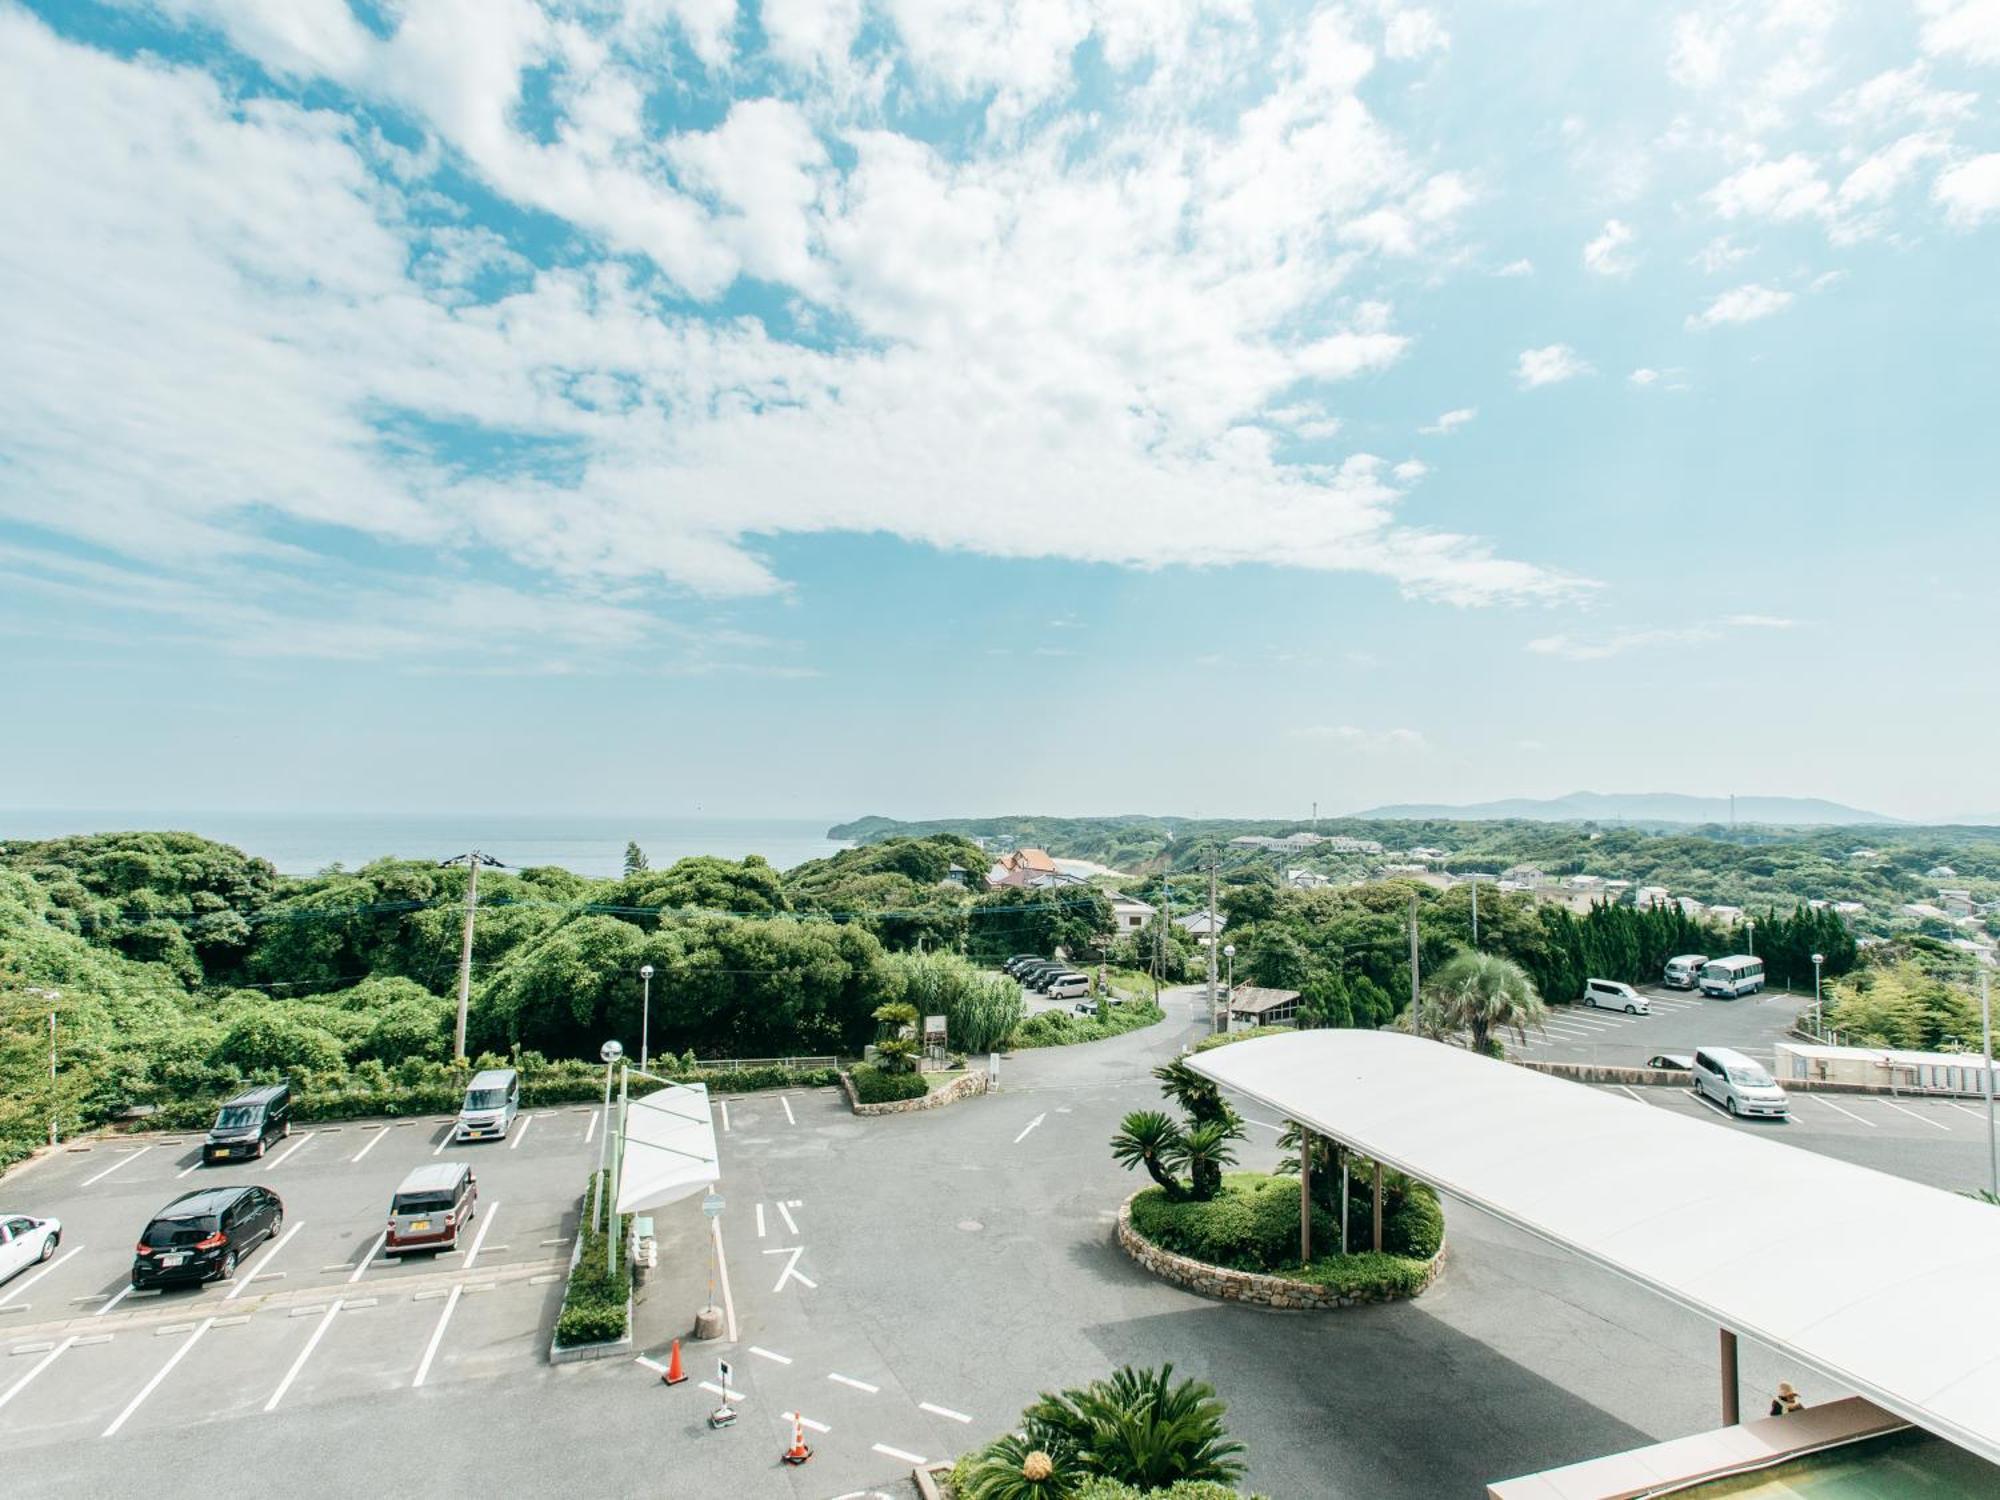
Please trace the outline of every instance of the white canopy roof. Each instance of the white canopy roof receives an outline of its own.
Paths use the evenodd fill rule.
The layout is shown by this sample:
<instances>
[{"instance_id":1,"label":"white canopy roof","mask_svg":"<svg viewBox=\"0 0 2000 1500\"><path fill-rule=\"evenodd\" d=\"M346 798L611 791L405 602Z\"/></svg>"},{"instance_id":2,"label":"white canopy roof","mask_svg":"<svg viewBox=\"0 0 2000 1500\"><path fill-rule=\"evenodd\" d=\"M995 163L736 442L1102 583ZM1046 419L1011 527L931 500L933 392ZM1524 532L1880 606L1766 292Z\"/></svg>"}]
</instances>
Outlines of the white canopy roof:
<instances>
[{"instance_id":1,"label":"white canopy roof","mask_svg":"<svg viewBox=\"0 0 2000 1500\"><path fill-rule=\"evenodd\" d=\"M1317 1030L1229 1045L1189 1057L1194 1070L1265 1106L1642 1285L1849 1387L1902 1417L2000 1463L2000 1209L1963 1197L1406 1034L1355 1030Z\"/></svg>"},{"instance_id":2,"label":"white canopy roof","mask_svg":"<svg viewBox=\"0 0 2000 1500\"><path fill-rule=\"evenodd\" d=\"M706 1086L671 1084L627 1104L624 1145L616 1199L618 1213L642 1212L664 1206L707 1188L720 1179L718 1154Z\"/></svg>"}]
</instances>

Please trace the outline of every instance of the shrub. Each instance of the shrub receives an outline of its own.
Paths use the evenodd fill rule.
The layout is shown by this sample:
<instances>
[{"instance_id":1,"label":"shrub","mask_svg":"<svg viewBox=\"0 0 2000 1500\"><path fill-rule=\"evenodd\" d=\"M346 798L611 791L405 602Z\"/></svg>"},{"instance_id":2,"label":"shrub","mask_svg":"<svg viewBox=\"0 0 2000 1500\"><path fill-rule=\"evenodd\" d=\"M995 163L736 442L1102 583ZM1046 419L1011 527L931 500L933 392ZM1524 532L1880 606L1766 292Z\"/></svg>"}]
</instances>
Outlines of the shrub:
<instances>
[{"instance_id":1,"label":"shrub","mask_svg":"<svg viewBox=\"0 0 2000 1500\"><path fill-rule=\"evenodd\" d=\"M892 1072L864 1063L856 1066L851 1073L858 1101L863 1104L890 1102L923 1096L928 1090L928 1084L921 1074L909 1072Z\"/></svg>"},{"instance_id":2,"label":"shrub","mask_svg":"<svg viewBox=\"0 0 2000 1500\"><path fill-rule=\"evenodd\" d=\"M1163 1248L1211 1264L1242 1270L1265 1272L1298 1265L1299 1201L1297 1180L1245 1172L1225 1177L1220 1194L1205 1202L1171 1200L1165 1192L1154 1188L1140 1194L1132 1204L1132 1224L1144 1237ZM1318 1245L1339 1243L1338 1219L1315 1206L1313 1217L1314 1238Z\"/></svg>"},{"instance_id":3,"label":"shrub","mask_svg":"<svg viewBox=\"0 0 2000 1500\"><path fill-rule=\"evenodd\" d=\"M610 1232L619 1242L615 1267L606 1272L606 1235L596 1227L595 1194L608 1189L609 1173L593 1173L582 1199L578 1257L571 1268L562 1307L556 1322L556 1343L562 1347L617 1340L625 1336L631 1288L631 1267L622 1243L625 1216L611 1215Z\"/></svg>"},{"instance_id":4,"label":"shrub","mask_svg":"<svg viewBox=\"0 0 2000 1500\"><path fill-rule=\"evenodd\" d=\"M1097 1017L1080 1017L1066 1011L1044 1011L1029 1017L1016 1028L1008 1043L1012 1048L1027 1048L1095 1041L1128 1032L1164 1019L1164 1010L1150 1002L1129 1002L1116 1006L1104 1006Z\"/></svg>"},{"instance_id":5,"label":"shrub","mask_svg":"<svg viewBox=\"0 0 2000 1500\"><path fill-rule=\"evenodd\" d=\"M1309 1266L1277 1273L1288 1279L1350 1295L1377 1294L1404 1297L1414 1296L1424 1289L1429 1271L1428 1262L1382 1252L1369 1251L1345 1256L1330 1256L1317 1259Z\"/></svg>"},{"instance_id":6,"label":"shrub","mask_svg":"<svg viewBox=\"0 0 2000 1500\"><path fill-rule=\"evenodd\" d=\"M1436 1255L1444 1239L1444 1218L1435 1193L1427 1184L1409 1183L1400 1199L1385 1215L1383 1236L1385 1249L1391 1253L1427 1261Z\"/></svg>"}]
</instances>

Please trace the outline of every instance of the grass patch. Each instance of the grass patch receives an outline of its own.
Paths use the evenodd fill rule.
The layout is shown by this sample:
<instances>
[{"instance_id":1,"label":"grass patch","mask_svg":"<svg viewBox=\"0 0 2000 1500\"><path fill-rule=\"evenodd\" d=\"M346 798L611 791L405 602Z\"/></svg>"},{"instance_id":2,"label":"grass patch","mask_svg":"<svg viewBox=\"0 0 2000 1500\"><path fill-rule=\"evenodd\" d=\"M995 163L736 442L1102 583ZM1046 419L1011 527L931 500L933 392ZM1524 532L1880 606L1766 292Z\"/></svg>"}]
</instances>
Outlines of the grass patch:
<instances>
[{"instance_id":1,"label":"grass patch","mask_svg":"<svg viewBox=\"0 0 2000 1500\"><path fill-rule=\"evenodd\" d=\"M1164 1010L1149 1002L1129 1001L1121 1005L1102 1007L1099 1016L1085 1017L1059 1010L1044 1011L1024 1020L1009 1039L1008 1046L1013 1049L1066 1045L1104 1039L1138 1029L1164 1019Z\"/></svg>"}]
</instances>

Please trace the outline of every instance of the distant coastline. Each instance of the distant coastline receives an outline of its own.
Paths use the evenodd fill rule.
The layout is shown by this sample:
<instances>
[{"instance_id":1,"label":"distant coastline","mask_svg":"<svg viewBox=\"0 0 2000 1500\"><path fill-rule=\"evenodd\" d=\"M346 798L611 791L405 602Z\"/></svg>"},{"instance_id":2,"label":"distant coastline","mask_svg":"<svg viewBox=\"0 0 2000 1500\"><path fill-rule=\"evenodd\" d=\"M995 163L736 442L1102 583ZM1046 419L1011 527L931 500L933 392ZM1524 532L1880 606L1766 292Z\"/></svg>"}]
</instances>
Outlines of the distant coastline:
<instances>
[{"instance_id":1,"label":"distant coastline","mask_svg":"<svg viewBox=\"0 0 2000 1500\"><path fill-rule=\"evenodd\" d=\"M311 875L336 863L352 869L379 858L441 859L476 847L517 868L554 865L594 879L621 875L626 842L636 840L655 869L697 854L736 860L755 854L781 870L833 854L849 842L828 836L824 819L617 817L500 814L480 815L296 814L110 810L0 810L0 839L38 839L134 830L191 832L271 861L282 874Z\"/></svg>"}]
</instances>

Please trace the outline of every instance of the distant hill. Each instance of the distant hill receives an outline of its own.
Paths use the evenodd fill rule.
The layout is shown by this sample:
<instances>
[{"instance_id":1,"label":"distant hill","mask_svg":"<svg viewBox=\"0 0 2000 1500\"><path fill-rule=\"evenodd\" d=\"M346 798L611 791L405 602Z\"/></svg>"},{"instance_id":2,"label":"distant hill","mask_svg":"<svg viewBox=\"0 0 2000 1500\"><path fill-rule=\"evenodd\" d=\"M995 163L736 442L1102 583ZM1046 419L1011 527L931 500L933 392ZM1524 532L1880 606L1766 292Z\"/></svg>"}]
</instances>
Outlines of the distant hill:
<instances>
[{"instance_id":1,"label":"distant hill","mask_svg":"<svg viewBox=\"0 0 2000 1500\"><path fill-rule=\"evenodd\" d=\"M1514 819L1550 822L1586 821L1656 825L1728 824L1732 811L1728 797L1701 797L1670 793L1608 794L1581 792L1550 799L1515 798L1467 805L1411 804L1383 806L1350 815L1356 819L1489 821ZM1735 799L1734 819L1737 823L1788 826L1896 824L1900 819L1819 799L1772 796L1740 796Z\"/></svg>"}]
</instances>

